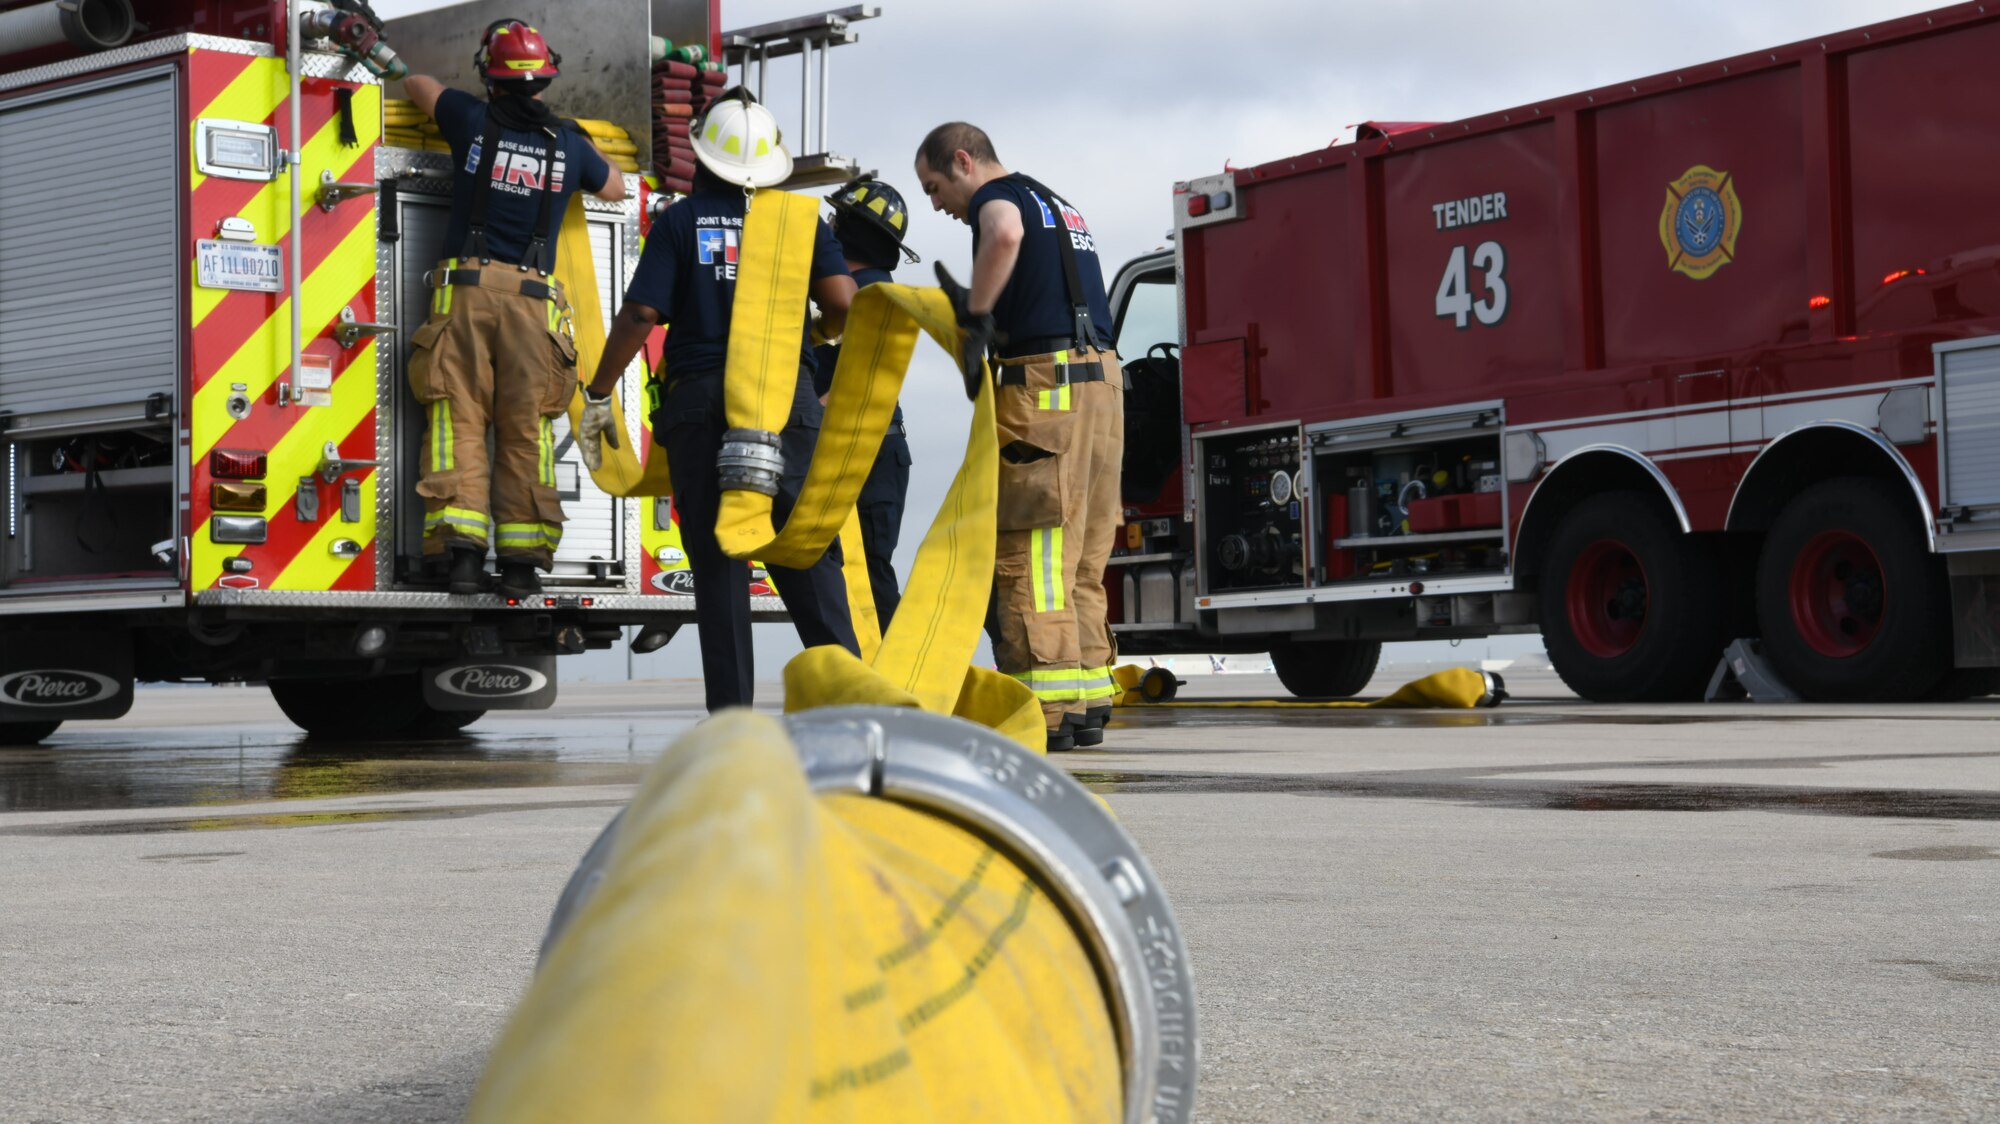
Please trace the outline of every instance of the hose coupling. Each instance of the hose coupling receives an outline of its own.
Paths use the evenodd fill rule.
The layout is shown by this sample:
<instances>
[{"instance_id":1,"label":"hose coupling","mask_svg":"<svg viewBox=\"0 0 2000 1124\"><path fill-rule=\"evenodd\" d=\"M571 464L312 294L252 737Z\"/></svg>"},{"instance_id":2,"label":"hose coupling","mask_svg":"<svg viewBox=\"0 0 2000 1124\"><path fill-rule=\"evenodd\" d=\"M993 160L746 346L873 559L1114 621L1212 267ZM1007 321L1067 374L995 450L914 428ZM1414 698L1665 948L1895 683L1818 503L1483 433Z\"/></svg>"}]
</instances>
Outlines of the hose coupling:
<instances>
[{"instance_id":1,"label":"hose coupling","mask_svg":"<svg viewBox=\"0 0 2000 1124\"><path fill-rule=\"evenodd\" d=\"M721 491L738 490L751 491L770 496L777 494L785 465L780 436L773 432L744 428L736 428L726 431L717 459L719 487Z\"/></svg>"}]
</instances>

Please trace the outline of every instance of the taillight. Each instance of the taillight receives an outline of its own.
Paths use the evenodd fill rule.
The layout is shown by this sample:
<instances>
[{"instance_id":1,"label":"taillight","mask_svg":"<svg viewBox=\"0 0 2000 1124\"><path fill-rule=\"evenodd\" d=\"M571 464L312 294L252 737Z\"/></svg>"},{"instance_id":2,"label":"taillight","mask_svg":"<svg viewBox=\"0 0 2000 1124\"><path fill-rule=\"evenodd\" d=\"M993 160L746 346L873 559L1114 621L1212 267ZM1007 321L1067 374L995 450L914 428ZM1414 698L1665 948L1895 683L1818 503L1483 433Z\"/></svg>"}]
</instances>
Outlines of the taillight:
<instances>
[{"instance_id":1,"label":"taillight","mask_svg":"<svg viewBox=\"0 0 2000 1124\"><path fill-rule=\"evenodd\" d=\"M1191 217L1198 217L1214 212L1226 211L1233 203L1232 192L1222 191L1209 194L1191 195L1187 201L1187 214Z\"/></svg>"},{"instance_id":2,"label":"taillight","mask_svg":"<svg viewBox=\"0 0 2000 1124\"><path fill-rule=\"evenodd\" d=\"M215 481L211 486L211 507L218 511L243 511L260 513L265 509L267 494L266 485L260 482Z\"/></svg>"},{"instance_id":3,"label":"taillight","mask_svg":"<svg viewBox=\"0 0 2000 1124\"><path fill-rule=\"evenodd\" d=\"M233 479L259 479L266 475L267 467L267 453L262 451L216 449L211 454L211 475L216 478Z\"/></svg>"}]
</instances>

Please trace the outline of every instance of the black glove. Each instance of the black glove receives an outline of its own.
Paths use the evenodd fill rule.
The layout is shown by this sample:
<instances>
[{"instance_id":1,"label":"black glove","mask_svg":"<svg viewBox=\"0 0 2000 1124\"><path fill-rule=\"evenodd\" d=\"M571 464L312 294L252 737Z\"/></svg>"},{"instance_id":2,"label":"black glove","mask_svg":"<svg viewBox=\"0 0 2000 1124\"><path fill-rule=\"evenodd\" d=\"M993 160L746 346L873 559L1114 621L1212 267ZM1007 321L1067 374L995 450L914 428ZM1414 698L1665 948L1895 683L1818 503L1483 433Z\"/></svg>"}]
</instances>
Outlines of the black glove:
<instances>
[{"instance_id":1,"label":"black glove","mask_svg":"<svg viewBox=\"0 0 2000 1124\"><path fill-rule=\"evenodd\" d=\"M935 272L941 288L951 303L957 323L963 333L959 359L968 399L976 401L983 374L983 359L992 344L1005 338L998 330L991 313L973 314L969 308L969 292L955 281L943 263L935 263Z\"/></svg>"}]
</instances>

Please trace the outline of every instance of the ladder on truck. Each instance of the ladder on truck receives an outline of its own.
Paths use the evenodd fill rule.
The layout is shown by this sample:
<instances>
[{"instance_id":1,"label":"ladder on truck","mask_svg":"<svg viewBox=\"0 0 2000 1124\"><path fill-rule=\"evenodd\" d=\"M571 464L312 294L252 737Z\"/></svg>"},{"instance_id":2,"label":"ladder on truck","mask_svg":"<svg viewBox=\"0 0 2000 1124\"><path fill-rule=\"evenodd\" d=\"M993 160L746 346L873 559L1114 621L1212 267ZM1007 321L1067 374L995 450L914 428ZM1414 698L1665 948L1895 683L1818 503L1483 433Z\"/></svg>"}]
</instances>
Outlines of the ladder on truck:
<instances>
[{"instance_id":1,"label":"ladder on truck","mask_svg":"<svg viewBox=\"0 0 2000 1124\"><path fill-rule=\"evenodd\" d=\"M799 138L794 155L794 174L783 186L790 191L844 183L859 173L859 163L834 151L828 139L831 48L859 42L851 24L881 16L880 7L857 5L725 32L720 36L724 63L736 71L737 82L750 88L761 103L769 104L765 91L770 61L796 55L800 58L799 129L790 135Z\"/></svg>"}]
</instances>

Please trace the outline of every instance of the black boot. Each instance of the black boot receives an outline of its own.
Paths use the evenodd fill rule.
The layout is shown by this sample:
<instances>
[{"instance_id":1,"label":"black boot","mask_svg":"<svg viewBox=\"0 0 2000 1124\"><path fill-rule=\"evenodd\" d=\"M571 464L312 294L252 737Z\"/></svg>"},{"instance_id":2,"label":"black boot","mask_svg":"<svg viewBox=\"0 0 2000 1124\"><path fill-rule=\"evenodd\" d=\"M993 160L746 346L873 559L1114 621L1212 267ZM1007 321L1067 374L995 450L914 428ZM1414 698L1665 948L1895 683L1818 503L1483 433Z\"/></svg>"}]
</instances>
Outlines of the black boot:
<instances>
[{"instance_id":1,"label":"black boot","mask_svg":"<svg viewBox=\"0 0 2000 1124\"><path fill-rule=\"evenodd\" d=\"M1084 727L1084 718L1080 715L1066 714L1058 727L1051 729L1047 732L1047 751L1052 752L1061 752L1073 750L1079 745L1079 733Z\"/></svg>"},{"instance_id":2,"label":"black boot","mask_svg":"<svg viewBox=\"0 0 2000 1124\"><path fill-rule=\"evenodd\" d=\"M456 595L476 595L483 592L485 579L483 552L462 548L453 550L449 576L449 593Z\"/></svg>"},{"instance_id":3,"label":"black boot","mask_svg":"<svg viewBox=\"0 0 2000 1124\"><path fill-rule=\"evenodd\" d=\"M542 590L536 566L532 563L522 561L502 560L500 567L499 592L504 596L521 597L540 594Z\"/></svg>"},{"instance_id":4,"label":"black boot","mask_svg":"<svg viewBox=\"0 0 2000 1124\"><path fill-rule=\"evenodd\" d=\"M1090 708L1086 711L1082 726L1075 732L1075 745L1080 748L1094 747L1102 744L1112 708L1108 706Z\"/></svg>"}]
</instances>

